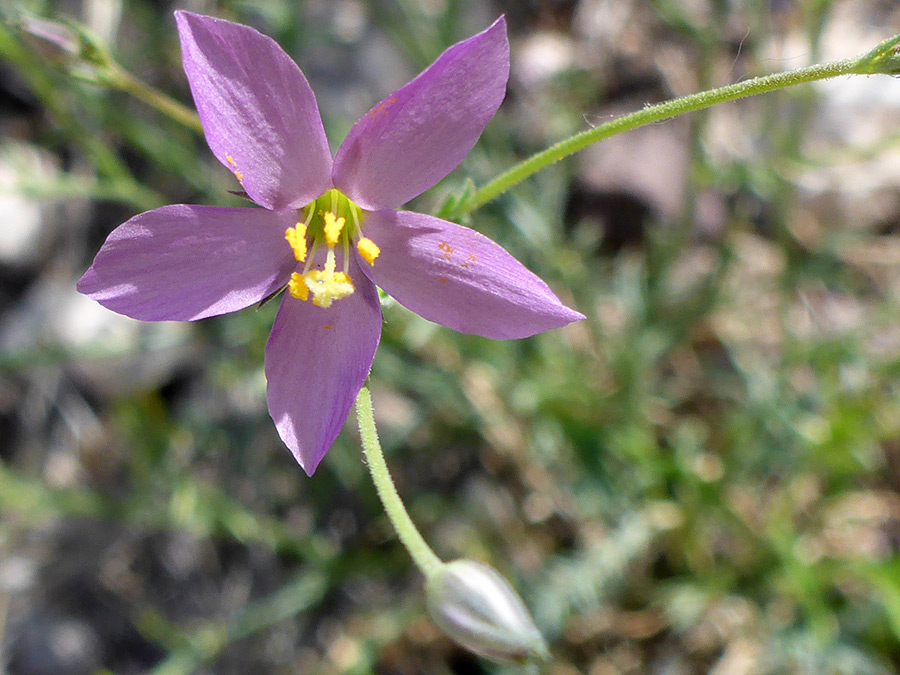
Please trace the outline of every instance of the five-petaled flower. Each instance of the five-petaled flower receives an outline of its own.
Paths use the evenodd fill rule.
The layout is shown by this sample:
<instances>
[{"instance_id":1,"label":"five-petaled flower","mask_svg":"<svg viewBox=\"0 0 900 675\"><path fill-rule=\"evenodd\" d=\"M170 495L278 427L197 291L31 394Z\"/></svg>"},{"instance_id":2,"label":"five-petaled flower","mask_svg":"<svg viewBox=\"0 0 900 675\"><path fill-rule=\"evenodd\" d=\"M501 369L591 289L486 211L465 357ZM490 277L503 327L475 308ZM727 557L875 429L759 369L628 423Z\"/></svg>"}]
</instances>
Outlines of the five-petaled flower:
<instances>
[{"instance_id":1,"label":"five-petaled flower","mask_svg":"<svg viewBox=\"0 0 900 675\"><path fill-rule=\"evenodd\" d=\"M423 214L395 210L451 172L467 154L503 100L509 69L509 50L503 17L481 33L452 46L421 74L376 105L358 121L332 159L313 92L298 66L271 38L243 25L180 11L176 15L186 73L209 147L261 209L171 205L139 214L112 232L77 287L109 309L142 321L195 320L246 308L288 286L266 347L267 404L279 434L307 474L311 475L337 436L369 372L380 337L382 318L376 285L422 317L459 331L499 339L526 337L584 317L563 305L546 285L498 245L471 229Z\"/></svg>"}]
</instances>

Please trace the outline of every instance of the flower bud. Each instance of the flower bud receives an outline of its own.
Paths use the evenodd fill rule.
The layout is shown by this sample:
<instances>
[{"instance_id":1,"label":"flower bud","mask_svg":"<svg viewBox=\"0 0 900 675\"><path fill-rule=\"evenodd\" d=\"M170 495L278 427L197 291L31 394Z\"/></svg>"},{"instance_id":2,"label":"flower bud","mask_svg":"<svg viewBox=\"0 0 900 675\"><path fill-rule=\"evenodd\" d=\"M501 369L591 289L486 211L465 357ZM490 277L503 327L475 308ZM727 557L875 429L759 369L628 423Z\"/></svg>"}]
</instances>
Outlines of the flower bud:
<instances>
[{"instance_id":1,"label":"flower bud","mask_svg":"<svg viewBox=\"0 0 900 675\"><path fill-rule=\"evenodd\" d=\"M29 15L20 17L20 27L30 46L46 58L54 62L62 62L76 58L80 53L80 44L77 35L70 27L63 23Z\"/></svg>"},{"instance_id":2,"label":"flower bud","mask_svg":"<svg viewBox=\"0 0 900 675\"><path fill-rule=\"evenodd\" d=\"M435 624L456 642L475 653L493 660L522 663L534 658L547 659L549 654L543 638L519 595L499 573L490 566L468 560L457 560L444 565L428 579L425 587L427 608Z\"/></svg>"},{"instance_id":3,"label":"flower bud","mask_svg":"<svg viewBox=\"0 0 900 675\"><path fill-rule=\"evenodd\" d=\"M860 74L873 74L880 73L894 75L900 75L900 33L882 42L868 53L854 60L851 71Z\"/></svg>"},{"instance_id":4,"label":"flower bud","mask_svg":"<svg viewBox=\"0 0 900 675\"><path fill-rule=\"evenodd\" d=\"M66 68L69 72L87 81L95 83L104 79L117 67L105 46L87 30L75 22L67 22L51 20L29 15L22 15L17 20L20 33L25 42L39 54L57 67Z\"/></svg>"}]
</instances>

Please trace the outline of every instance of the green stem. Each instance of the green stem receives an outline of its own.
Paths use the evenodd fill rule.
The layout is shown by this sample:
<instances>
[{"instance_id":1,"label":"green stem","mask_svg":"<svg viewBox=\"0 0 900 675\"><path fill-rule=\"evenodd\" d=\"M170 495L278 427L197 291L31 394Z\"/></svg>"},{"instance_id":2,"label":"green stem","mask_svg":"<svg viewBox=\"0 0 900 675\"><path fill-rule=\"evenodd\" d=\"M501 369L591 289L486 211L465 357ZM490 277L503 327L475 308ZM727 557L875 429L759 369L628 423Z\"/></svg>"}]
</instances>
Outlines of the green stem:
<instances>
[{"instance_id":1,"label":"green stem","mask_svg":"<svg viewBox=\"0 0 900 675\"><path fill-rule=\"evenodd\" d=\"M647 107L572 136L528 158L492 180L475 192L469 200L460 206L457 216L466 214L480 207L538 171L594 143L620 133L642 126L708 107L720 103L768 92L798 84L846 75L865 72L864 59L848 59L755 78L727 86L690 95Z\"/></svg>"},{"instance_id":2,"label":"green stem","mask_svg":"<svg viewBox=\"0 0 900 675\"><path fill-rule=\"evenodd\" d=\"M116 64L110 64L109 70L102 74L104 81L110 86L130 94L178 122L195 131L202 133L203 129L199 117L194 111L142 81Z\"/></svg>"},{"instance_id":3,"label":"green stem","mask_svg":"<svg viewBox=\"0 0 900 675\"><path fill-rule=\"evenodd\" d=\"M427 544L412 521L395 487L386 464L376 430L370 391L363 386L356 401L356 409L363 448L370 473L383 506L401 541L424 576L428 578L442 567L443 563Z\"/></svg>"}]
</instances>

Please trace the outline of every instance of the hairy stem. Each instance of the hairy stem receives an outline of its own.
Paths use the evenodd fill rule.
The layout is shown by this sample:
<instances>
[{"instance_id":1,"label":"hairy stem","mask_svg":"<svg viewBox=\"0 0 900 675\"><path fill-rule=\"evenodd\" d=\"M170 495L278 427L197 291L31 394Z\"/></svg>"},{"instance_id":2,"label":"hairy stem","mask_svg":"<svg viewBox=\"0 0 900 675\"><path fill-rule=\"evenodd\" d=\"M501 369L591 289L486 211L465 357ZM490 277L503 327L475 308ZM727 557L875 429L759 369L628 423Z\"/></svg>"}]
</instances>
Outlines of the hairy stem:
<instances>
[{"instance_id":1,"label":"hairy stem","mask_svg":"<svg viewBox=\"0 0 900 675\"><path fill-rule=\"evenodd\" d=\"M498 176L476 191L468 201L461 205L455 215L463 215L480 207L542 169L594 143L620 133L686 113L709 107L716 104L768 92L799 84L846 75L865 72L864 59L848 59L750 79L737 83L649 106L574 135L530 157Z\"/></svg>"},{"instance_id":2,"label":"hairy stem","mask_svg":"<svg viewBox=\"0 0 900 675\"><path fill-rule=\"evenodd\" d=\"M371 475L379 497L392 524L399 538L424 576L428 578L444 564L427 544L412 521L395 487L386 464L375 426L371 396L367 387L363 387L360 392L356 401L356 408L359 427L364 452Z\"/></svg>"}]
</instances>

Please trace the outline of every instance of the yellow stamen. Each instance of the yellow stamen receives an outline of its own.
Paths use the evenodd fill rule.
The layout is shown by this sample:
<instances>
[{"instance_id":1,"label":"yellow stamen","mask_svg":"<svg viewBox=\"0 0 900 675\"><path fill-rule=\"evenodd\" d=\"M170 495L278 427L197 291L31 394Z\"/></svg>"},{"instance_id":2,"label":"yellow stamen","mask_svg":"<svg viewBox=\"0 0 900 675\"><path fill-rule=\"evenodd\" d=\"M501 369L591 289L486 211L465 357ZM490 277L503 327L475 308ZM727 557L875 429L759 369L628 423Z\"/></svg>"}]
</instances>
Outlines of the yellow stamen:
<instances>
[{"instance_id":1,"label":"yellow stamen","mask_svg":"<svg viewBox=\"0 0 900 675\"><path fill-rule=\"evenodd\" d=\"M370 239L361 240L361 212L355 204L333 188L298 212L298 222L285 230L285 238L300 265L296 273L291 276L288 286L291 296L302 300L311 299L316 306L326 308L331 306L334 301L347 297L355 292L354 283L349 274L351 265L351 244L357 245L362 257L371 265L381 251ZM341 268L337 264L337 254L339 250L343 255ZM233 160L228 159L228 165L235 170ZM322 248L326 250L322 260Z\"/></svg>"},{"instance_id":2,"label":"yellow stamen","mask_svg":"<svg viewBox=\"0 0 900 675\"><path fill-rule=\"evenodd\" d=\"M370 238L363 237L358 241L357 246L359 254L370 266L374 266L374 262L380 254L380 249Z\"/></svg>"},{"instance_id":3,"label":"yellow stamen","mask_svg":"<svg viewBox=\"0 0 900 675\"><path fill-rule=\"evenodd\" d=\"M326 212L324 215L324 231L326 242L329 246L334 246L338 243L340 236L345 224L345 218L341 217L337 218L333 212Z\"/></svg>"},{"instance_id":4,"label":"yellow stamen","mask_svg":"<svg viewBox=\"0 0 900 675\"><path fill-rule=\"evenodd\" d=\"M307 254L306 232L307 228L303 222L297 222L294 228L288 228L285 233L285 238L291 247L298 262L305 261Z\"/></svg>"},{"instance_id":5,"label":"yellow stamen","mask_svg":"<svg viewBox=\"0 0 900 675\"><path fill-rule=\"evenodd\" d=\"M305 301L307 300L309 293L309 289L303 275L295 272L291 275L290 280L288 285L288 289L292 297Z\"/></svg>"}]
</instances>

